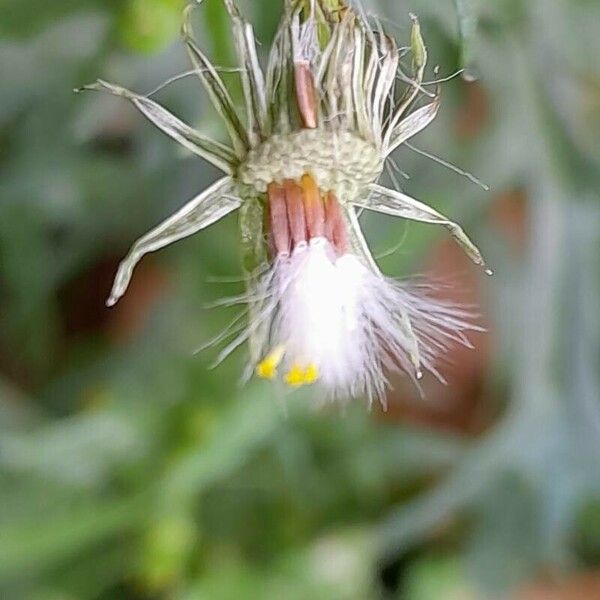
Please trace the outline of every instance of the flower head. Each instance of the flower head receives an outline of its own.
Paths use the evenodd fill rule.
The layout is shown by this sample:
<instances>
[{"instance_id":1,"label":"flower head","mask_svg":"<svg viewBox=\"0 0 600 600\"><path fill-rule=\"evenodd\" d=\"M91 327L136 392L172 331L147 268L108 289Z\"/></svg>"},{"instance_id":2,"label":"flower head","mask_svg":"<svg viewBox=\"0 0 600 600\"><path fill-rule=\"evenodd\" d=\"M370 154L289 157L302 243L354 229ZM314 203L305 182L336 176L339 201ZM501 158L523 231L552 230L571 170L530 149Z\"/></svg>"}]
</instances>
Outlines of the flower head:
<instances>
[{"instance_id":1,"label":"flower head","mask_svg":"<svg viewBox=\"0 0 600 600\"><path fill-rule=\"evenodd\" d=\"M342 0L285 0L283 16L272 44L265 72L259 63L252 26L241 15L233 0L223 0L231 18L245 105L245 119L241 118L219 73L195 43L189 21L191 8L186 9L183 38L196 72L228 131L230 146L208 139L149 98L101 80L82 89L105 90L128 99L151 121L175 140L221 169L226 175L136 242L120 266L107 304L115 304L125 291L135 266L142 256L199 231L234 210L240 209L241 241L248 278L248 325L221 353L220 359L247 340L250 348L249 373L267 379L279 379L292 388L316 383L329 398L363 397L384 399L387 371L400 370L416 380L424 368L438 375L435 362L453 340L468 344L464 332L474 328L466 311L431 299L421 288L389 280L379 272L359 227L356 206L412 220L443 225L476 263L485 264L478 250L458 225L419 201L377 183L387 158L397 147L428 125L438 113L439 97L423 90L423 75L428 57L417 19L413 17L410 45L411 73L403 73L398 45L377 23L374 28L359 10L351 8ZM398 78L406 85L397 91Z\"/></svg>"}]
</instances>

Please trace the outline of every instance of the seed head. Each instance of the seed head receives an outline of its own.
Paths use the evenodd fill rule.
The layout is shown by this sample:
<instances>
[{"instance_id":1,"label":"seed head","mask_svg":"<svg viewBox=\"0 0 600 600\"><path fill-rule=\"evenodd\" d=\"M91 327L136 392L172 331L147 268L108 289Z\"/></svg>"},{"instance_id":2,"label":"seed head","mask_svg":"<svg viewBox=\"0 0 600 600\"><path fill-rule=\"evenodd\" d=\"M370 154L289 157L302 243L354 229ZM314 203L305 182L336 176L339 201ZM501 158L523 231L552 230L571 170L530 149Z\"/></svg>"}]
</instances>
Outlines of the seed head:
<instances>
[{"instance_id":1,"label":"seed head","mask_svg":"<svg viewBox=\"0 0 600 600\"><path fill-rule=\"evenodd\" d=\"M231 144L212 141L180 120L152 99L101 80L81 89L106 91L130 100L150 121L183 146L220 168L226 174L137 242L120 265L108 303L112 306L125 292L134 268L143 255L197 232L239 208L241 240L248 283L246 296L248 320L241 331L227 330L217 338L220 343L234 336L220 353L219 361L247 340L251 355L245 375L282 381L291 388L316 384L324 397L344 399L357 396L384 401L388 373L397 369L417 381L425 368L441 378L436 364L452 342L469 343L464 332L476 329L466 311L435 300L417 286L395 282L380 274L358 225L357 206L406 219L443 225L476 263L484 265L482 256L460 227L428 205L377 183L390 153L433 121L439 108L439 95L426 91L423 81L428 55L417 18L411 14L410 63L405 69L398 46L379 24L340 0L284 0L283 15L271 46L265 71L259 61L252 25L244 19L233 0L223 0L232 24L245 108L243 118L219 73L195 42L191 24L192 6L184 12L183 39L196 73L227 130Z\"/></svg>"}]
</instances>

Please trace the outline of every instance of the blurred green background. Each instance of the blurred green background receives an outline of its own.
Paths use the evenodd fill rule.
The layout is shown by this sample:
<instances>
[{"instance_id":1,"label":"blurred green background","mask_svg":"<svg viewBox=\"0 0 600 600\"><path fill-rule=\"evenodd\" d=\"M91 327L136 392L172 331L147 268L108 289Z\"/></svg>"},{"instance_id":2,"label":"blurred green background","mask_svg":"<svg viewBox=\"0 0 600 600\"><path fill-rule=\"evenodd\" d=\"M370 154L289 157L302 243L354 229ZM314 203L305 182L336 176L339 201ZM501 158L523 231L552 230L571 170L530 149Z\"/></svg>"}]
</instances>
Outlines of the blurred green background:
<instances>
[{"instance_id":1,"label":"blurred green background","mask_svg":"<svg viewBox=\"0 0 600 600\"><path fill-rule=\"evenodd\" d=\"M192 352L228 323L235 312L206 305L241 290L236 217L232 217L140 264L127 297L111 311L103 306L117 265L132 241L216 178L215 170L179 149L124 102L104 95L75 96L71 90L100 76L144 93L189 67L178 37L182 0L0 0L0 599L9 600L372 599L434 600L600 598L600 59L600 6L597 0L386 0L365 2L403 46L408 42L411 10L420 17L431 60L445 77L463 66L467 72L443 85L441 116L414 144L473 172L491 186L490 193L405 147L396 154L404 189L464 224L497 273L489 279L472 269L437 228L364 215L363 226L384 270L391 275L430 272L452 283L446 293L479 305L488 334L475 337L476 351L455 350L446 368L448 387L427 380L425 400L399 380L385 412L356 405L315 410L307 393L289 397L284 405L260 381L239 387L243 351L211 371L215 351ZM209 135L223 135L196 79L185 78L161 90L156 98ZM207 0L197 12L198 41L219 66L233 66L232 44L222 2ZM274 0L242 2L266 53L281 6Z\"/></svg>"}]
</instances>

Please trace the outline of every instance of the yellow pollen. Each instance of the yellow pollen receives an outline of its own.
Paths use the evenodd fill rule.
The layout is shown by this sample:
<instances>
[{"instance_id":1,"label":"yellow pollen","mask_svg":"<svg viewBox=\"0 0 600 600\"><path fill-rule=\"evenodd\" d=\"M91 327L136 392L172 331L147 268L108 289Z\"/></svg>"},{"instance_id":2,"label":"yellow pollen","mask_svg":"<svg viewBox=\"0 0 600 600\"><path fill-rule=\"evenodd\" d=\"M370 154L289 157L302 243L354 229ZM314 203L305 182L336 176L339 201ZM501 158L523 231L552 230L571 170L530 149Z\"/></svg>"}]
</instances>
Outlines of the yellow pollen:
<instances>
[{"instance_id":1,"label":"yellow pollen","mask_svg":"<svg viewBox=\"0 0 600 600\"><path fill-rule=\"evenodd\" d=\"M283 357L285 350L283 346L276 346L256 367L256 374L260 377L266 379L272 379L276 376L278 367Z\"/></svg>"},{"instance_id":2,"label":"yellow pollen","mask_svg":"<svg viewBox=\"0 0 600 600\"><path fill-rule=\"evenodd\" d=\"M311 363L305 368L298 364L294 364L286 374L284 380L287 385L291 387L296 387L311 384L317 381L319 375L317 366L313 363Z\"/></svg>"},{"instance_id":3,"label":"yellow pollen","mask_svg":"<svg viewBox=\"0 0 600 600\"><path fill-rule=\"evenodd\" d=\"M304 371L301 366L295 364L286 374L284 379L286 384L290 386L295 387L300 386L304 384Z\"/></svg>"},{"instance_id":4,"label":"yellow pollen","mask_svg":"<svg viewBox=\"0 0 600 600\"><path fill-rule=\"evenodd\" d=\"M310 363L305 370L304 375L304 384L310 384L315 383L319 377L319 373L317 365L313 363Z\"/></svg>"}]
</instances>

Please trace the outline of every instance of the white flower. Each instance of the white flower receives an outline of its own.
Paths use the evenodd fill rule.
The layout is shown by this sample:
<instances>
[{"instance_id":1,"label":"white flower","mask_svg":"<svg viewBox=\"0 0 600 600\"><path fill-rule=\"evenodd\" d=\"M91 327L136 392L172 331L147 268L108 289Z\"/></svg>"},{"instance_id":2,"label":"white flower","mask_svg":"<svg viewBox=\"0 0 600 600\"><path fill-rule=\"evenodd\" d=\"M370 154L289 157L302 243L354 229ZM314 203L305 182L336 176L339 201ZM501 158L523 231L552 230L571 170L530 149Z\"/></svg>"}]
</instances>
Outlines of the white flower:
<instances>
[{"instance_id":1,"label":"white flower","mask_svg":"<svg viewBox=\"0 0 600 600\"><path fill-rule=\"evenodd\" d=\"M231 17L245 102L245 123L240 117L228 91L214 67L193 41L187 8L183 36L195 70L227 128L231 143L230 147L204 137L149 98L100 80L82 89L105 90L128 99L157 126L188 149L220 168L226 175L137 242L120 265L108 303L112 306L125 292L134 268L142 256L201 230L239 207L241 234L248 284L249 318L246 329L221 352L220 360L247 339L251 351L248 372L269 379L281 378L290 387L316 383L329 398L365 397L383 399L387 382L385 372L399 370L418 380L424 368L439 376L435 362L453 341L469 344L463 332L476 328L465 311L430 298L422 289L385 278L377 268L361 232L355 206L408 219L445 226L476 264L485 265L479 252L460 227L430 207L402 193L376 184L387 158L400 145L428 125L438 113L438 96L416 109L414 104L432 95L423 91L422 82L427 56L417 20L414 16L411 36L412 74L405 75L400 66L400 51L378 23L374 31L361 13L346 6L343 0L286 0L284 14L272 45L265 75L259 63L252 26L242 18L233 0L223 0ZM396 92L397 78L407 83L403 93Z\"/></svg>"}]
</instances>

